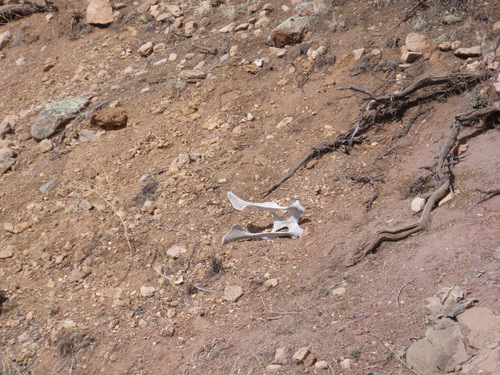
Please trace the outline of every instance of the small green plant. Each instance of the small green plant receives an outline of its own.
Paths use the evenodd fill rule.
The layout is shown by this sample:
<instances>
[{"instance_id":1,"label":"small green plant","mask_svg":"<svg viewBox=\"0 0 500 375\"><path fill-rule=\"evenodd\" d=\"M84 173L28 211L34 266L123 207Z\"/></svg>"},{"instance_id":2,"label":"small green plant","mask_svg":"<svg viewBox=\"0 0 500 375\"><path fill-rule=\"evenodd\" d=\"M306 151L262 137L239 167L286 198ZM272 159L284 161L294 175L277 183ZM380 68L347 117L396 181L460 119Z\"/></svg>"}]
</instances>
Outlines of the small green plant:
<instances>
[{"instance_id":1,"label":"small green plant","mask_svg":"<svg viewBox=\"0 0 500 375\"><path fill-rule=\"evenodd\" d=\"M361 352L362 351L358 348L356 348L352 350L351 353L350 353L353 358L357 359L359 356Z\"/></svg>"},{"instance_id":2,"label":"small green plant","mask_svg":"<svg viewBox=\"0 0 500 375\"><path fill-rule=\"evenodd\" d=\"M478 109L485 108L489 106L489 102L487 100L483 95L479 94L477 94L469 101L468 106L469 109Z\"/></svg>"}]
</instances>

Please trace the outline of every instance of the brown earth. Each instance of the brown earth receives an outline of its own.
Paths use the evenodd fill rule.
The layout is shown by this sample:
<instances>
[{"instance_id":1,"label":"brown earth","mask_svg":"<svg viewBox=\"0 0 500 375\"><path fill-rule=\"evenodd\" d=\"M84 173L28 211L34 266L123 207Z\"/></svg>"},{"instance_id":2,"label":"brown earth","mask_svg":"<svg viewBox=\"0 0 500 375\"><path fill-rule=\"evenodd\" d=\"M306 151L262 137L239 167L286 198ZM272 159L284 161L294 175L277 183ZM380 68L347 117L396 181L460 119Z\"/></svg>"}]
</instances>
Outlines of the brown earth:
<instances>
[{"instance_id":1,"label":"brown earth","mask_svg":"<svg viewBox=\"0 0 500 375\"><path fill-rule=\"evenodd\" d=\"M294 5L286 1L215 4L204 15L198 2L179 2L185 20L199 23L193 36L163 23L136 9L142 4L125 1L111 26L102 29L84 24L85 3L55 0L58 10L49 21L45 12L0 25L0 33L9 30L13 37L0 54L1 99L0 120L10 115L13 129L0 143L16 152L16 163L0 177L0 270L0 342L1 374L250 374L277 373L412 374L402 363L408 345L425 334L424 300L442 287L457 284L480 304L499 314L499 260L492 255L500 245L500 200L497 196L482 202L480 190L499 189L499 131L478 126L463 129L457 142L468 146L453 168L455 198L434 210L427 229L402 241L383 244L359 264L348 268L349 257L381 228L403 225L419 217L411 212L407 189L432 166L449 133L451 117L466 111L481 98L491 103L499 99L492 86L499 69L491 71L492 79L455 96L421 105L424 111L404 138L393 137L420 108L412 108L400 119L381 124L367 134L368 138L349 153L333 152L302 168L266 198L260 193L291 169L309 150L347 131L357 120L364 95L339 88L356 87L380 94L394 92L422 77L467 71L466 65L485 56L468 61L437 49L440 42L460 40L463 47L499 41L493 24L500 20L500 4L468 1L440 1L410 13L407 21L401 22L416 1L351 1L328 3L315 0L312 27L304 42L315 49L326 45L327 53L313 62L303 52L306 46L289 45L282 59L266 44L271 30L293 13ZM306 231L299 239L235 242L221 247L222 236L237 222L259 231L273 223L270 216L256 210L235 211L225 196L229 190L248 201L272 201L288 206L298 199L307 210L300 224ZM112 106L126 110L127 126L103 130L90 123L90 111L84 112L57 134L46 150L28 134L32 122L46 103L91 93L90 109ZM399 67L401 50L393 45L398 37L402 46L409 31L424 34L430 42L422 58L406 67ZM233 5L237 25L259 15L260 8L271 8L269 24L256 31L217 32L229 22ZM293 364L291 358L296 349L308 346L316 359L327 361L329 369L317 369L309 363ZM354 175L380 176L378 197L368 212L363 203L374 195L371 185L352 182ZM208 73L206 79L179 80L180 65ZM285 347L289 363L276 370L268 368L280 347ZM243 294L235 303L224 298L225 286L242 286ZM138 49L147 42L166 44L145 58L138 54ZM461 18L456 24L442 24L447 11ZM183 247L177 260L166 255L174 244ZM356 63L351 51L365 47L365 58ZM45 194L38 189L52 178L56 185ZM266 279L278 279L278 286L266 287ZM224 58L232 46L238 46L236 53ZM252 16L246 9L253 4L258 10ZM277 126L285 117L293 118L289 124ZM263 59L262 68L252 62Z\"/></svg>"}]
</instances>

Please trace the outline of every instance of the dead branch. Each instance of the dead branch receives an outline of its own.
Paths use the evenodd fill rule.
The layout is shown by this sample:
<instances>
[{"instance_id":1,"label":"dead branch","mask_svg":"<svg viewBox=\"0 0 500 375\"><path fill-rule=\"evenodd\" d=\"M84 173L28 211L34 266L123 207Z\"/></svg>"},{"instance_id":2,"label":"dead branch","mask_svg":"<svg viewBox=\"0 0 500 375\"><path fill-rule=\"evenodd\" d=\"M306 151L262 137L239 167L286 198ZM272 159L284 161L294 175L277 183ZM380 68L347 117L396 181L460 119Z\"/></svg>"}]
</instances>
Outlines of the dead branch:
<instances>
[{"instance_id":1,"label":"dead branch","mask_svg":"<svg viewBox=\"0 0 500 375\"><path fill-rule=\"evenodd\" d=\"M353 127L333 140L312 149L283 177L261 193L265 196L268 195L294 174L300 168L313 158L319 158L325 154L340 149L347 154L355 143L360 143L365 139L364 134L373 127L403 116L407 109L438 97L447 97L459 94L490 77L491 72L481 72L468 74L456 74L440 77L426 77L412 84L402 91L391 94L376 96L366 90L351 87L343 88L363 93L369 97L362 108L360 118ZM468 122L466 113L459 120L464 123ZM416 91L430 87L437 87L434 89L421 92Z\"/></svg>"},{"instance_id":2,"label":"dead branch","mask_svg":"<svg viewBox=\"0 0 500 375\"><path fill-rule=\"evenodd\" d=\"M44 12L55 11L58 9L49 1L44 1L45 5L41 5L29 2L26 2L22 4L9 4L0 6L0 24L8 23L15 19L23 18L32 14Z\"/></svg>"},{"instance_id":3,"label":"dead branch","mask_svg":"<svg viewBox=\"0 0 500 375\"><path fill-rule=\"evenodd\" d=\"M372 187L374 191L374 195L371 198L364 202L366 211L370 210L373 203L378 197L380 192L377 185L377 181L379 182L384 181L380 178L380 174L375 176L367 175L357 175L350 177L351 181L358 183L362 183L364 184L369 183Z\"/></svg>"},{"instance_id":4,"label":"dead branch","mask_svg":"<svg viewBox=\"0 0 500 375\"><path fill-rule=\"evenodd\" d=\"M425 205L420 219L414 222L398 228L390 229L383 229L377 232L374 238L353 254L349 265L355 265L360 261L368 254L375 250L382 242L389 241L398 241L406 238L413 234L422 230L427 226L431 212L436 204L446 195L451 187L451 175L450 164L448 161L451 152L455 146L460 130L461 126L465 124L470 125L479 121L488 121L493 118L497 120L500 115L500 108L490 107L489 108L471 111L457 116L452 119L451 131L444 146L439 148L438 160L435 169L439 183L437 188L428 199Z\"/></svg>"},{"instance_id":5,"label":"dead branch","mask_svg":"<svg viewBox=\"0 0 500 375\"><path fill-rule=\"evenodd\" d=\"M498 195L500 195L500 189L492 189L488 190L476 190L480 193L484 195L483 196L474 206L474 207Z\"/></svg>"}]
</instances>

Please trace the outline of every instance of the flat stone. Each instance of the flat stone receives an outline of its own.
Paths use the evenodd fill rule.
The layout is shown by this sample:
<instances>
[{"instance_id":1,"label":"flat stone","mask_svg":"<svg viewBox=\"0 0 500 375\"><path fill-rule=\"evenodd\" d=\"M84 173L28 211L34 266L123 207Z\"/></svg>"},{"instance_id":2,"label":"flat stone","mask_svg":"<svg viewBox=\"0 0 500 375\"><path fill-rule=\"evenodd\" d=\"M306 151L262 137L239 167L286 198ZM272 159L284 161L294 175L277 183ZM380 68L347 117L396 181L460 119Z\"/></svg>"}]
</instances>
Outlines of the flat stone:
<instances>
[{"instance_id":1,"label":"flat stone","mask_svg":"<svg viewBox=\"0 0 500 375\"><path fill-rule=\"evenodd\" d=\"M53 145L51 141L48 139L43 139L38 145L39 149L41 153L45 153L52 150L53 149Z\"/></svg>"},{"instance_id":2,"label":"flat stone","mask_svg":"<svg viewBox=\"0 0 500 375\"><path fill-rule=\"evenodd\" d=\"M333 289L330 294L334 296L339 297L345 295L347 290L346 289L345 287L338 287L340 288Z\"/></svg>"},{"instance_id":3,"label":"flat stone","mask_svg":"<svg viewBox=\"0 0 500 375\"><path fill-rule=\"evenodd\" d=\"M180 72L179 77L179 78L187 80L198 80L205 79L206 77L206 73L200 70L193 69L191 70L184 70Z\"/></svg>"},{"instance_id":4,"label":"flat stone","mask_svg":"<svg viewBox=\"0 0 500 375\"><path fill-rule=\"evenodd\" d=\"M69 275L68 278L70 282L74 282L82 279L86 277L87 275L87 274L77 267L73 269Z\"/></svg>"},{"instance_id":5,"label":"flat stone","mask_svg":"<svg viewBox=\"0 0 500 375\"><path fill-rule=\"evenodd\" d=\"M347 358L346 358L340 362L341 368L345 370L347 370L351 368L351 359Z\"/></svg>"},{"instance_id":6,"label":"flat stone","mask_svg":"<svg viewBox=\"0 0 500 375\"><path fill-rule=\"evenodd\" d=\"M360 48L353 50L352 53L353 56L355 61L357 62L358 61L361 59L365 52L365 48Z\"/></svg>"},{"instance_id":7,"label":"flat stone","mask_svg":"<svg viewBox=\"0 0 500 375\"><path fill-rule=\"evenodd\" d=\"M275 47L281 48L287 45L301 43L310 27L310 19L307 17L290 17L274 29L272 31L270 37Z\"/></svg>"},{"instance_id":8,"label":"flat stone","mask_svg":"<svg viewBox=\"0 0 500 375\"><path fill-rule=\"evenodd\" d=\"M13 156L15 155L13 150L7 147L3 147L5 148L0 148L0 164L5 163L3 162L9 158L15 157Z\"/></svg>"},{"instance_id":9,"label":"flat stone","mask_svg":"<svg viewBox=\"0 0 500 375\"><path fill-rule=\"evenodd\" d=\"M464 48L459 48L454 51L455 56L462 58L475 57L480 56L482 53L481 46L472 46L474 47Z\"/></svg>"},{"instance_id":10,"label":"flat stone","mask_svg":"<svg viewBox=\"0 0 500 375\"><path fill-rule=\"evenodd\" d=\"M276 350L273 363L275 364L284 365L288 364L287 354L286 351L286 347L282 347L277 349Z\"/></svg>"},{"instance_id":11,"label":"flat stone","mask_svg":"<svg viewBox=\"0 0 500 375\"><path fill-rule=\"evenodd\" d=\"M3 34L0 35L0 51L8 44L11 39L12 36L10 31L6 30Z\"/></svg>"},{"instance_id":12,"label":"flat stone","mask_svg":"<svg viewBox=\"0 0 500 375\"><path fill-rule=\"evenodd\" d=\"M14 256L14 252L12 247L10 246L5 249L1 250L0 251L0 259L4 259L11 258Z\"/></svg>"},{"instance_id":13,"label":"flat stone","mask_svg":"<svg viewBox=\"0 0 500 375\"><path fill-rule=\"evenodd\" d=\"M193 328L197 331L203 331L210 327L210 322L206 319L200 316L197 316L193 321Z\"/></svg>"},{"instance_id":14,"label":"flat stone","mask_svg":"<svg viewBox=\"0 0 500 375\"><path fill-rule=\"evenodd\" d=\"M156 290L155 287L142 286L140 290L141 295L144 297L150 297L154 296Z\"/></svg>"},{"instance_id":15,"label":"flat stone","mask_svg":"<svg viewBox=\"0 0 500 375\"><path fill-rule=\"evenodd\" d=\"M293 117L285 117L277 124L276 128L279 129L280 129L288 125L293 121Z\"/></svg>"},{"instance_id":16,"label":"flat stone","mask_svg":"<svg viewBox=\"0 0 500 375\"><path fill-rule=\"evenodd\" d=\"M440 44L439 43L438 49L441 51L445 52L450 51L452 50L451 46L451 42L447 41Z\"/></svg>"},{"instance_id":17,"label":"flat stone","mask_svg":"<svg viewBox=\"0 0 500 375\"><path fill-rule=\"evenodd\" d=\"M272 278L267 280L263 283L264 288L265 287L268 288L272 288L277 286L278 284L278 279Z\"/></svg>"},{"instance_id":18,"label":"flat stone","mask_svg":"<svg viewBox=\"0 0 500 375\"><path fill-rule=\"evenodd\" d=\"M87 7L86 12L86 21L88 24L101 25L110 25L113 21L113 10L111 4L109 0L91 0Z\"/></svg>"},{"instance_id":19,"label":"flat stone","mask_svg":"<svg viewBox=\"0 0 500 375\"><path fill-rule=\"evenodd\" d=\"M1 140L4 136L12 131L12 127L9 121L3 121L0 125L0 138Z\"/></svg>"},{"instance_id":20,"label":"flat stone","mask_svg":"<svg viewBox=\"0 0 500 375\"><path fill-rule=\"evenodd\" d=\"M493 258L494 258L499 261L500 261L500 246L498 247L497 247L493 253Z\"/></svg>"},{"instance_id":21,"label":"flat stone","mask_svg":"<svg viewBox=\"0 0 500 375\"><path fill-rule=\"evenodd\" d=\"M46 194L54 187L56 183L55 180L51 179L50 179L42 185L39 189L39 190L42 194Z\"/></svg>"},{"instance_id":22,"label":"flat stone","mask_svg":"<svg viewBox=\"0 0 500 375\"><path fill-rule=\"evenodd\" d=\"M424 55L422 54L424 53L411 51L405 51L401 56L402 63L403 62L409 64L410 64L414 62Z\"/></svg>"},{"instance_id":23,"label":"flat stone","mask_svg":"<svg viewBox=\"0 0 500 375\"><path fill-rule=\"evenodd\" d=\"M310 348L308 347L302 347L295 352L292 358L294 362L295 363L299 364L302 363L310 352Z\"/></svg>"},{"instance_id":24,"label":"flat stone","mask_svg":"<svg viewBox=\"0 0 500 375\"><path fill-rule=\"evenodd\" d=\"M317 369L327 369L329 368L328 363L327 361L321 360L322 361L317 361L314 366Z\"/></svg>"},{"instance_id":25,"label":"flat stone","mask_svg":"<svg viewBox=\"0 0 500 375\"><path fill-rule=\"evenodd\" d=\"M64 126L71 120L75 118L89 103L89 97L78 97L76 98L71 98L60 101L47 104L44 109L37 117L31 127L31 134L35 139L40 140L49 137Z\"/></svg>"},{"instance_id":26,"label":"flat stone","mask_svg":"<svg viewBox=\"0 0 500 375\"><path fill-rule=\"evenodd\" d=\"M467 341L470 346L477 349L481 349L486 347L490 344L497 341L500 336L500 316L493 313L490 309L483 307L474 307L457 316L458 322Z\"/></svg>"},{"instance_id":27,"label":"flat stone","mask_svg":"<svg viewBox=\"0 0 500 375\"><path fill-rule=\"evenodd\" d=\"M92 112L90 120L91 124L106 129L111 129L125 127L127 124L128 117L126 112L123 108L119 107L112 108L108 107L105 107Z\"/></svg>"},{"instance_id":28,"label":"flat stone","mask_svg":"<svg viewBox=\"0 0 500 375\"><path fill-rule=\"evenodd\" d=\"M440 370L446 372L450 372L468 360L469 358L463 339L462 333L458 324L455 323L447 328L431 332L427 337L433 346L435 350L439 355L436 361L436 367Z\"/></svg>"},{"instance_id":29,"label":"flat stone","mask_svg":"<svg viewBox=\"0 0 500 375\"><path fill-rule=\"evenodd\" d=\"M139 47L138 52L139 55L143 57L147 57L148 56L153 52L153 44L152 42L148 42Z\"/></svg>"},{"instance_id":30,"label":"flat stone","mask_svg":"<svg viewBox=\"0 0 500 375\"><path fill-rule=\"evenodd\" d=\"M233 285L227 285L224 290L224 294L223 298L228 301L232 302L236 302L243 294L243 290L241 286Z\"/></svg>"},{"instance_id":31,"label":"flat stone","mask_svg":"<svg viewBox=\"0 0 500 375\"><path fill-rule=\"evenodd\" d=\"M147 1L140 5L137 9L138 12L140 13L144 13L148 12L151 7L152 6L156 4L158 0L147 0Z\"/></svg>"},{"instance_id":32,"label":"flat stone","mask_svg":"<svg viewBox=\"0 0 500 375\"><path fill-rule=\"evenodd\" d=\"M437 361L438 361L440 353L437 352L432 344L429 340L425 339L420 340L415 342L411 345L407 351L406 356L406 360L409 366L415 370L419 373L423 375L428 375L438 373Z\"/></svg>"},{"instance_id":33,"label":"flat stone","mask_svg":"<svg viewBox=\"0 0 500 375\"><path fill-rule=\"evenodd\" d=\"M429 47L426 36L421 34L415 33L409 33L406 38L405 41L405 45L408 50L408 51L417 52L422 52Z\"/></svg>"},{"instance_id":34,"label":"flat stone","mask_svg":"<svg viewBox=\"0 0 500 375\"><path fill-rule=\"evenodd\" d=\"M268 371L273 372L277 372L281 370L282 366L278 364L271 364L266 367L267 372Z\"/></svg>"},{"instance_id":35,"label":"flat stone","mask_svg":"<svg viewBox=\"0 0 500 375\"><path fill-rule=\"evenodd\" d=\"M167 255L173 259L175 259L179 258L182 253L186 252L186 249L180 246L176 245L173 246L167 250Z\"/></svg>"}]
</instances>

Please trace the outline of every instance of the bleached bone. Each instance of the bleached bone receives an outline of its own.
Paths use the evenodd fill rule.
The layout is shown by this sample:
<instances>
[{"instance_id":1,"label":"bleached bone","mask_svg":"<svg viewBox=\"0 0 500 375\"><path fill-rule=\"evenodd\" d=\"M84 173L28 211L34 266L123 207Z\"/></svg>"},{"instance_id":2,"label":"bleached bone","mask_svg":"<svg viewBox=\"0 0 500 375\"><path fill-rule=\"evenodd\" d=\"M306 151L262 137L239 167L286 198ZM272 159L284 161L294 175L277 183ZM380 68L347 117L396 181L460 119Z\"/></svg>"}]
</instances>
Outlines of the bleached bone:
<instances>
[{"instance_id":1,"label":"bleached bone","mask_svg":"<svg viewBox=\"0 0 500 375\"><path fill-rule=\"evenodd\" d=\"M305 211L305 209L298 200L292 205L288 207L284 207L280 206L274 202L255 203L246 201L238 197L233 192L228 192L227 196L235 209L240 211L248 207L254 207L263 209L272 213L274 222L272 232L251 233L246 230L239 224L235 224L226 235L222 238L222 245L240 239L249 238L270 240L281 237L286 237L297 238L303 233L303 229L299 227L298 220ZM277 213L279 211L286 211L289 217L285 219L281 218ZM279 231L285 228L289 229L287 232Z\"/></svg>"}]
</instances>

